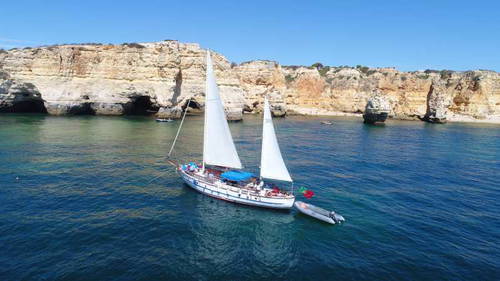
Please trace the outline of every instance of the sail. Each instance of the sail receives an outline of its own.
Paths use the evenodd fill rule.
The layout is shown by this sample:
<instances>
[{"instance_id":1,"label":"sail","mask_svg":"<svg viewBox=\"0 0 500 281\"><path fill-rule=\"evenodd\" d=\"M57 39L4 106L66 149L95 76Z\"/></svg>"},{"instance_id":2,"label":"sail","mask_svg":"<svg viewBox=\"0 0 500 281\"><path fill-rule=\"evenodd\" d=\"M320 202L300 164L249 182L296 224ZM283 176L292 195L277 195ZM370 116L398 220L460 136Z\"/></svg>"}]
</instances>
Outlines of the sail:
<instances>
[{"instance_id":1,"label":"sail","mask_svg":"<svg viewBox=\"0 0 500 281\"><path fill-rule=\"evenodd\" d=\"M206 83L205 106L204 142L203 151L203 160L205 164L214 165L239 169L243 167L236 150L226 118L223 105L220 97L213 70L213 67L209 51L207 51Z\"/></svg>"},{"instance_id":2,"label":"sail","mask_svg":"<svg viewBox=\"0 0 500 281\"><path fill-rule=\"evenodd\" d=\"M261 163L260 172L261 177L265 178L291 182L292 180L282 157L272 121L272 118L268 102L266 97L264 104L263 132L262 141Z\"/></svg>"}]
</instances>

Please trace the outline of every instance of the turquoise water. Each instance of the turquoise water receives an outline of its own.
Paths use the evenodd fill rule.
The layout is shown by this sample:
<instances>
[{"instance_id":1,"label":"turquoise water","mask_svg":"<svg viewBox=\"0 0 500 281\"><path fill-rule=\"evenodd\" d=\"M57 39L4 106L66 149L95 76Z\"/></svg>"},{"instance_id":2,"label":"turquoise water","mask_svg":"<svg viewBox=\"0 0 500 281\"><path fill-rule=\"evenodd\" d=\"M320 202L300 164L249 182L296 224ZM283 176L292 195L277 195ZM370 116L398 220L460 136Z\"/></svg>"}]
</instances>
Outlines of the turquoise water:
<instances>
[{"instance_id":1,"label":"turquoise water","mask_svg":"<svg viewBox=\"0 0 500 281\"><path fill-rule=\"evenodd\" d=\"M367 126L358 119L332 118L334 126L319 125L321 119L297 117L276 120L281 146L292 175L298 185L306 183L317 194L308 202L340 212L348 221L342 226L330 226L293 211L283 212L240 206L206 197L185 186L164 159L179 123L157 123L146 117L54 117L39 115L0 115L0 280L256 280L467 280L498 280L500 273L500 125L454 124L436 125L419 122L388 121L386 126ZM245 122L230 124L242 160L249 170L258 172L261 120L248 115ZM201 159L202 121L201 117L189 117L186 122L174 156L182 160Z\"/></svg>"}]
</instances>

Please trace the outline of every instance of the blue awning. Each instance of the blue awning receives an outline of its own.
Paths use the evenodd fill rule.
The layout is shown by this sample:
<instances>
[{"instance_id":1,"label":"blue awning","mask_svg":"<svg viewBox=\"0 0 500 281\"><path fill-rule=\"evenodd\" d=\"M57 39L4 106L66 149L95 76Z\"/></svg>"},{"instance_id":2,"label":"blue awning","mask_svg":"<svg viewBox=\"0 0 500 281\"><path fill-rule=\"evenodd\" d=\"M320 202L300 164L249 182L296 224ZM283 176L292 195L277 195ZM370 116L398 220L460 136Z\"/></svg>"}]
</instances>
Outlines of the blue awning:
<instances>
[{"instance_id":1,"label":"blue awning","mask_svg":"<svg viewBox=\"0 0 500 281\"><path fill-rule=\"evenodd\" d=\"M234 170L233 170L221 174L221 178L224 179L232 181L242 181L247 180L254 176L252 173Z\"/></svg>"}]
</instances>

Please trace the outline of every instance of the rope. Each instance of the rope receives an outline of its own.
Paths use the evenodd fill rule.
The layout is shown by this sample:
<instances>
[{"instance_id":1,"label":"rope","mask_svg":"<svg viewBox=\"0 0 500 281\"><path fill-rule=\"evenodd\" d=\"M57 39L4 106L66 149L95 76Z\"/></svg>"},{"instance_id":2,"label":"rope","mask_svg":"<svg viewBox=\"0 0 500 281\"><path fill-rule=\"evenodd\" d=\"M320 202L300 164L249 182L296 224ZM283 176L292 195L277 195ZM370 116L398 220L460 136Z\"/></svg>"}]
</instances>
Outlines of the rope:
<instances>
[{"instance_id":1,"label":"rope","mask_svg":"<svg viewBox=\"0 0 500 281\"><path fill-rule=\"evenodd\" d=\"M165 175L167 171L164 171L161 173L160 174L149 181L148 182L147 184L149 184L155 180ZM167 160L167 163L171 165L176 168L178 167L178 163L175 163L175 162L171 160Z\"/></svg>"},{"instance_id":2,"label":"rope","mask_svg":"<svg viewBox=\"0 0 500 281\"><path fill-rule=\"evenodd\" d=\"M190 97L189 99L185 109L184 114L183 116L177 132L173 142L170 150L167 156L168 157L170 157L172 153L179 135L180 133L181 128L185 119L187 113L187 109L190 103L191 99Z\"/></svg>"},{"instance_id":3,"label":"rope","mask_svg":"<svg viewBox=\"0 0 500 281\"><path fill-rule=\"evenodd\" d=\"M150 183L164 175L166 172L164 172L159 175L155 177L149 181L148 182L147 184L151 184Z\"/></svg>"},{"instance_id":4,"label":"rope","mask_svg":"<svg viewBox=\"0 0 500 281\"><path fill-rule=\"evenodd\" d=\"M167 156L168 159L170 157L172 153L179 135L184 121L187 113L187 107L188 107L191 100L191 98L190 97L187 104L185 110L175 137L171 147ZM164 172L150 180L148 183L148 184L159 178L165 174L166 172L165 170ZM178 166L175 162L171 160L167 160L168 163L173 166L176 167Z\"/></svg>"}]
</instances>

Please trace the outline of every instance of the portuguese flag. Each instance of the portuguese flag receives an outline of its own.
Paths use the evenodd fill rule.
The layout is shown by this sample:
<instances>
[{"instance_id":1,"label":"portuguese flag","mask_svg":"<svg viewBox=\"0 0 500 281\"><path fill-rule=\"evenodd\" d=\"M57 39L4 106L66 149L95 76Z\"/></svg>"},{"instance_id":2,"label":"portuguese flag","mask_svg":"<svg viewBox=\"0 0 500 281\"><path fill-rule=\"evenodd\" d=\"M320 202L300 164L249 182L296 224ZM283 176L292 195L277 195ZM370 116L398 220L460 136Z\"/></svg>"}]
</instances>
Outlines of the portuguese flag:
<instances>
[{"instance_id":1,"label":"portuguese flag","mask_svg":"<svg viewBox=\"0 0 500 281\"><path fill-rule=\"evenodd\" d=\"M311 190L309 190L304 187L301 187L297 190L301 193L308 199L309 199L314 196L314 192Z\"/></svg>"}]
</instances>

